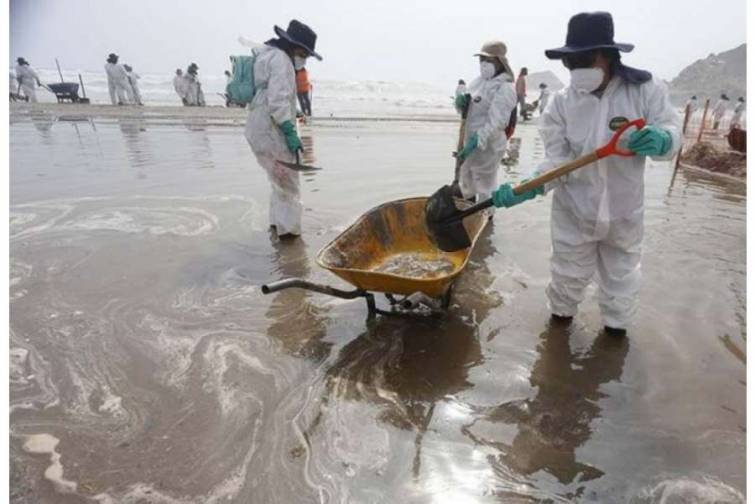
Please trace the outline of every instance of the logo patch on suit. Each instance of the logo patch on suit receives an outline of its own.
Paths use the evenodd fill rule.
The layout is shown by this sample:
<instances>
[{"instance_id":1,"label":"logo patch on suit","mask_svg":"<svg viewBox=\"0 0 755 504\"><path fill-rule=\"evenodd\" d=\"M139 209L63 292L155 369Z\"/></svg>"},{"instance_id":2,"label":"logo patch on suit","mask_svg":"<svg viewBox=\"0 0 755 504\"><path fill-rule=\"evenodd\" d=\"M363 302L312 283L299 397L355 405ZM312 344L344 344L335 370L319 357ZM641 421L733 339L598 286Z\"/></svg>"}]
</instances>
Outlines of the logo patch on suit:
<instances>
[{"instance_id":1,"label":"logo patch on suit","mask_svg":"<svg viewBox=\"0 0 755 504\"><path fill-rule=\"evenodd\" d=\"M625 117L621 116L617 116L612 118L609 123L609 129L612 131L616 131L630 121Z\"/></svg>"}]
</instances>

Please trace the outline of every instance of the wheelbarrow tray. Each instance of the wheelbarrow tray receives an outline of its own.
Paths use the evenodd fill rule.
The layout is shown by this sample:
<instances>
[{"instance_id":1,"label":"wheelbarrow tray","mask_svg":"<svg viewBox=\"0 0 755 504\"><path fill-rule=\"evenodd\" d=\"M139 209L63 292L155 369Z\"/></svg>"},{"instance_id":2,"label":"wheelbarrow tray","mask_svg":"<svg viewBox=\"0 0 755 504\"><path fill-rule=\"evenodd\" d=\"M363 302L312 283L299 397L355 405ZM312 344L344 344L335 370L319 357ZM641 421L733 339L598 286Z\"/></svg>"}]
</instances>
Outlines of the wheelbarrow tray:
<instances>
[{"instance_id":1,"label":"wheelbarrow tray","mask_svg":"<svg viewBox=\"0 0 755 504\"><path fill-rule=\"evenodd\" d=\"M78 96L79 83L65 82L62 83L56 83L48 84L47 88L54 93L59 103L65 100L69 100L73 103L89 103L89 99Z\"/></svg>"},{"instance_id":2,"label":"wheelbarrow tray","mask_svg":"<svg viewBox=\"0 0 755 504\"><path fill-rule=\"evenodd\" d=\"M464 224L471 239L471 247L453 252L444 252L437 248L430 239L425 227L424 208L428 197L415 197L388 202L372 209L362 216L319 252L316 259L318 265L332 272L347 282L364 291L368 291L402 295L409 295L419 292L436 299L445 295L452 284L465 267L475 243L487 223L487 216L481 213L465 217ZM445 260L452 264L450 271L430 272L426 275L412 276L376 271L398 256L408 254L428 261ZM456 202L460 209L470 206L469 202L460 199Z\"/></svg>"},{"instance_id":3,"label":"wheelbarrow tray","mask_svg":"<svg viewBox=\"0 0 755 504\"><path fill-rule=\"evenodd\" d=\"M47 85L54 94L59 95L74 95L78 96L79 83L65 83L52 83Z\"/></svg>"}]
</instances>

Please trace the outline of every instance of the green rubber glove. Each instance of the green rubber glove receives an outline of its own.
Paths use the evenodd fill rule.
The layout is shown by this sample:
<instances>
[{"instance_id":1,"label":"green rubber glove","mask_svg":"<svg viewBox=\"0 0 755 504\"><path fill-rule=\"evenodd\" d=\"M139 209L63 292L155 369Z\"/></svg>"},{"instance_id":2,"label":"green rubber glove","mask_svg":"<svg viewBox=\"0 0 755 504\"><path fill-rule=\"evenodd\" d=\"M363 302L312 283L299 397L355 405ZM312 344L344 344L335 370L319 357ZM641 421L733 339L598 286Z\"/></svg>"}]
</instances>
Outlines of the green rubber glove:
<instances>
[{"instance_id":1,"label":"green rubber glove","mask_svg":"<svg viewBox=\"0 0 755 504\"><path fill-rule=\"evenodd\" d=\"M457 154L457 158L462 162L478 147L479 139L478 134L474 133L465 144L462 150Z\"/></svg>"},{"instance_id":2,"label":"green rubber glove","mask_svg":"<svg viewBox=\"0 0 755 504\"><path fill-rule=\"evenodd\" d=\"M279 125L279 127L284 135L288 150L292 153L296 153L297 150L302 149L302 144L300 139L296 131L296 128L292 122L287 120Z\"/></svg>"},{"instance_id":3,"label":"green rubber glove","mask_svg":"<svg viewBox=\"0 0 755 504\"><path fill-rule=\"evenodd\" d=\"M511 184L507 183L500 186L497 190L493 192L492 197L495 206L499 208L504 207L508 208L534 198L538 195L544 195L544 189L542 186L519 195L515 195Z\"/></svg>"},{"instance_id":4,"label":"green rubber glove","mask_svg":"<svg viewBox=\"0 0 755 504\"><path fill-rule=\"evenodd\" d=\"M465 94L460 94L456 96L455 101L455 107L459 110L463 110L467 105L469 98L469 96Z\"/></svg>"},{"instance_id":5,"label":"green rubber glove","mask_svg":"<svg viewBox=\"0 0 755 504\"><path fill-rule=\"evenodd\" d=\"M639 130L631 133L629 139L628 148L637 154L648 156L660 156L666 154L672 146L672 138L670 132L655 126L649 125Z\"/></svg>"}]
</instances>

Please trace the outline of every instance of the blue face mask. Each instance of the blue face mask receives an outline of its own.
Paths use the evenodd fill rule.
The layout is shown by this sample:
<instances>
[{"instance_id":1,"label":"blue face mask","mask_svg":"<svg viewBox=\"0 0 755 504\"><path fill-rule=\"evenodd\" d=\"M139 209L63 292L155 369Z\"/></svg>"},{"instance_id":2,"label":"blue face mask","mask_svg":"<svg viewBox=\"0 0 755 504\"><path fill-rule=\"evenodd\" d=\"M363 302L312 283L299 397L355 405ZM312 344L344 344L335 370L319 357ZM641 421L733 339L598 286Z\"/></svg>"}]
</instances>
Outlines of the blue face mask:
<instances>
[{"instance_id":1,"label":"blue face mask","mask_svg":"<svg viewBox=\"0 0 755 504\"><path fill-rule=\"evenodd\" d=\"M306 63L306 58L295 55L293 59L293 62L295 70L300 70L304 68Z\"/></svg>"}]
</instances>

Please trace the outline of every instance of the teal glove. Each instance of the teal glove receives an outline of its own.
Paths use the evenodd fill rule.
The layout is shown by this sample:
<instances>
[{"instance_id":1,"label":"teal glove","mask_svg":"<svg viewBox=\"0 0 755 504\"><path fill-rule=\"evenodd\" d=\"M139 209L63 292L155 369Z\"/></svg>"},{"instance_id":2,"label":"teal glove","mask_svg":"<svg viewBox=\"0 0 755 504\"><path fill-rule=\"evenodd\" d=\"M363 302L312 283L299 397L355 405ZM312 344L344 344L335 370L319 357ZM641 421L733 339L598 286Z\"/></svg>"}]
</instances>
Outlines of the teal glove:
<instances>
[{"instance_id":1,"label":"teal glove","mask_svg":"<svg viewBox=\"0 0 755 504\"><path fill-rule=\"evenodd\" d=\"M519 195L514 194L511 184L507 183L500 186L497 190L493 192L492 197L495 206L499 208L504 207L508 208L516 205L533 198L538 195L544 195L544 190L542 186Z\"/></svg>"},{"instance_id":2,"label":"teal glove","mask_svg":"<svg viewBox=\"0 0 755 504\"><path fill-rule=\"evenodd\" d=\"M455 101L455 107L459 110L464 110L468 104L469 96L465 94L460 94L456 96Z\"/></svg>"},{"instance_id":3,"label":"teal glove","mask_svg":"<svg viewBox=\"0 0 755 504\"><path fill-rule=\"evenodd\" d=\"M457 154L457 158L462 162L478 147L479 139L478 134L474 133L465 144L462 150Z\"/></svg>"},{"instance_id":4,"label":"teal glove","mask_svg":"<svg viewBox=\"0 0 755 504\"><path fill-rule=\"evenodd\" d=\"M672 146L672 138L670 132L655 126L649 125L639 130L631 133L629 139L628 148L637 154L648 156L660 156L666 154Z\"/></svg>"},{"instance_id":5,"label":"teal glove","mask_svg":"<svg viewBox=\"0 0 755 504\"><path fill-rule=\"evenodd\" d=\"M292 122L287 120L279 125L279 127L284 135L288 150L293 153L296 153L296 151L302 149L302 144L300 139L296 131L296 128Z\"/></svg>"}]
</instances>

